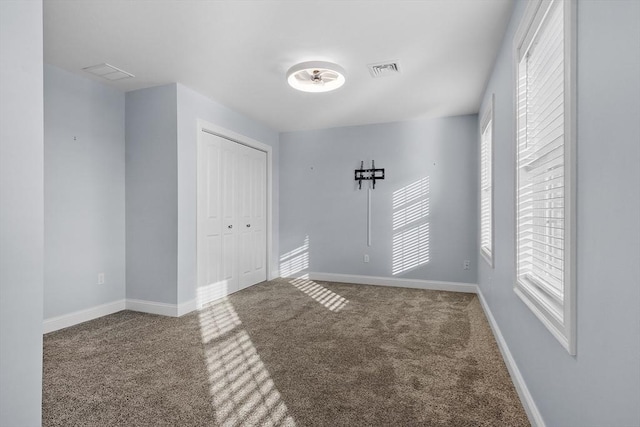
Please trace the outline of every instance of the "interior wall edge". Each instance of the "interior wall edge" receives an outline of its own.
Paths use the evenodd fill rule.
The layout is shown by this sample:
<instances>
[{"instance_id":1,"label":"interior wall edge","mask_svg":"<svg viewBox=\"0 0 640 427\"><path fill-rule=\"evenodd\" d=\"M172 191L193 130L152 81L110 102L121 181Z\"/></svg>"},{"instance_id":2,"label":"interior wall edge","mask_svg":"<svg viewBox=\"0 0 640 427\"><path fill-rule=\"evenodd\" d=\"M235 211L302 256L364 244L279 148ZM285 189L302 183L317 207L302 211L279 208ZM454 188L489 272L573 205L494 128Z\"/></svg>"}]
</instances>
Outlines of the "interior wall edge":
<instances>
[{"instance_id":1,"label":"interior wall edge","mask_svg":"<svg viewBox=\"0 0 640 427\"><path fill-rule=\"evenodd\" d=\"M0 1L0 240L0 426L40 426L42 421L42 344L44 252L44 185L43 51L43 1Z\"/></svg>"}]
</instances>

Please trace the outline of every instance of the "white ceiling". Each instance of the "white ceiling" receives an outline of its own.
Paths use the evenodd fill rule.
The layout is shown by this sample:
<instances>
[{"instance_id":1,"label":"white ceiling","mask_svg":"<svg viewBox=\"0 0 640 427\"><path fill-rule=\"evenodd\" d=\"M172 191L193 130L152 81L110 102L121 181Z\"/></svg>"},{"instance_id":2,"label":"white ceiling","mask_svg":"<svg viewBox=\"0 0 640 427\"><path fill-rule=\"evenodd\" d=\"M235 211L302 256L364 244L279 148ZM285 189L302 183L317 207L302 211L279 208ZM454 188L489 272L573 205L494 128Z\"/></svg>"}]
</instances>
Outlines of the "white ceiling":
<instances>
[{"instance_id":1,"label":"white ceiling","mask_svg":"<svg viewBox=\"0 0 640 427\"><path fill-rule=\"evenodd\" d=\"M106 62L134 74L136 78L106 83L125 91L174 82L179 82L278 131L313 129L475 113L512 9L512 0L318 1L299 1L89 0L44 0L45 62L91 78L82 68ZM335 92L317 94L300 92L288 87L285 73L293 64L310 60L323 60L338 63L346 70L347 82ZM402 74L373 79L366 65L388 60L399 61Z\"/></svg>"}]
</instances>

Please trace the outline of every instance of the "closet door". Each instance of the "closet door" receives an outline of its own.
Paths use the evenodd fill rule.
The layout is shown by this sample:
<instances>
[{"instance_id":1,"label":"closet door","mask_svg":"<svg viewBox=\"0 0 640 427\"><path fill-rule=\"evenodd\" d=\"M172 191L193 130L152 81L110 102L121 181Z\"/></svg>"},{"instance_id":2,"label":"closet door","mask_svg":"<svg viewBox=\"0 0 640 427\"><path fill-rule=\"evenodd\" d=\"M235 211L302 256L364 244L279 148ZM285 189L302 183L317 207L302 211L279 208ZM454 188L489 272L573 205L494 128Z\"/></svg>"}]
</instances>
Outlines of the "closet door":
<instances>
[{"instance_id":1,"label":"closet door","mask_svg":"<svg viewBox=\"0 0 640 427\"><path fill-rule=\"evenodd\" d=\"M222 143L222 163L221 167L222 179L222 206L221 206L223 226L223 239L221 259L222 271L222 279L228 294L239 290L238 263L238 228L239 224L237 220L237 200L238 196L237 189L238 184L236 171L238 162L238 153L236 148L237 144L223 138L217 137Z\"/></svg>"},{"instance_id":2,"label":"closet door","mask_svg":"<svg viewBox=\"0 0 640 427\"><path fill-rule=\"evenodd\" d=\"M267 272L266 268L267 254L267 155L264 151L254 150L254 168L253 166L255 188L253 201L252 232L254 236L254 251L252 281L255 284L267 280Z\"/></svg>"},{"instance_id":3,"label":"closet door","mask_svg":"<svg viewBox=\"0 0 640 427\"><path fill-rule=\"evenodd\" d=\"M238 144L238 205L239 241L239 285L241 289L266 280L266 153Z\"/></svg>"},{"instance_id":4,"label":"closet door","mask_svg":"<svg viewBox=\"0 0 640 427\"><path fill-rule=\"evenodd\" d=\"M197 203L198 217L197 247L198 283L198 301L210 301L229 294L238 290L238 257L236 211L237 201L236 197L237 177L236 171L238 163L236 145L227 140L202 131L198 153L198 199Z\"/></svg>"}]
</instances>

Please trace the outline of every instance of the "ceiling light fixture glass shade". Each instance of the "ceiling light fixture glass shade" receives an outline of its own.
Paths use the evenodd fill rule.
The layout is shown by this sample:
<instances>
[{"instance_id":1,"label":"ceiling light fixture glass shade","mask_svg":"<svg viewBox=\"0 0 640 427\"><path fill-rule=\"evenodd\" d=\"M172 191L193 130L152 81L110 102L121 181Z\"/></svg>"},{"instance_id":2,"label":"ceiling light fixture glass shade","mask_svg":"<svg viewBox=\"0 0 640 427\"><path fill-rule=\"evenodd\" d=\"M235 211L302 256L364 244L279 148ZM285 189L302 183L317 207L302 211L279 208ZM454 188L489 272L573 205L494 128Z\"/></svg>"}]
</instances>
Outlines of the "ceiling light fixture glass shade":
<instances>
[{"instance_id":1,"label":"ceiling light fixture glass shade","mask_svg":"<svg viewBox=\"0 0 640 427\"><path fill-rule=\"evenodd\" d=\"M328 62L318 61L310 61L297 64L290 68L287 73L287 80L290 86L298 90L308 92L327 92L340 88L345 82L345 73L343 68L336 64Z\"/></svg>"}]
</instances>

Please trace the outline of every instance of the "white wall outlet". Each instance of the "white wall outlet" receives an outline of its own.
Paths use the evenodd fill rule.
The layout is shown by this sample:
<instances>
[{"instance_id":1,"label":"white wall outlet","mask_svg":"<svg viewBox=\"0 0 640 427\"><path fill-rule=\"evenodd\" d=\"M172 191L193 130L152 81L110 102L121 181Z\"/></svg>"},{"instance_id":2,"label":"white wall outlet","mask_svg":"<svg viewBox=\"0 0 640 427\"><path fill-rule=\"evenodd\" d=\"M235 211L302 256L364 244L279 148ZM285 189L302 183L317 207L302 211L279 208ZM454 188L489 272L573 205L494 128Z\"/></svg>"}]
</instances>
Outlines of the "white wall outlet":
<instances>
[{"instance_id":1,"label":"white wall outlet","mask_svg":"<svg viewBox=\"0 0 640 427\"><path fill-rule=\"evenodd\" d=\"M105 273L103 272L99 273L98 274L98 284L101 285L105 283Z\"/></svg>"},{"instance_id":2,"label":"white wall outlet","mask_svg":"<svg viewBox=\"0 0 640 427\"><path fill-rule=\"evenodd\" d=\"M470 270L470 260L465 260L463 264L464 271L465 270Z\"/></svg>"},{"instance_id":3,"label":"white wall outlet","mask_svg":"<svg viewBox=\"0 0 640 427\"><path fill-rule=\"evenodd\" d=\"M364 263L369 263L369 256L368 254L364 254L364 258L363 259Z\"/></svg>"}]
</instances>

